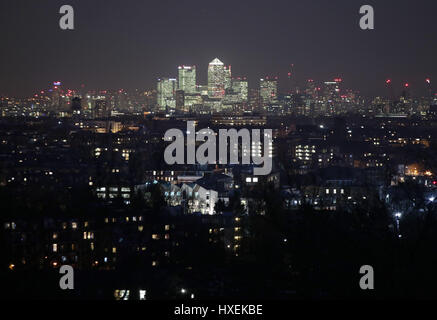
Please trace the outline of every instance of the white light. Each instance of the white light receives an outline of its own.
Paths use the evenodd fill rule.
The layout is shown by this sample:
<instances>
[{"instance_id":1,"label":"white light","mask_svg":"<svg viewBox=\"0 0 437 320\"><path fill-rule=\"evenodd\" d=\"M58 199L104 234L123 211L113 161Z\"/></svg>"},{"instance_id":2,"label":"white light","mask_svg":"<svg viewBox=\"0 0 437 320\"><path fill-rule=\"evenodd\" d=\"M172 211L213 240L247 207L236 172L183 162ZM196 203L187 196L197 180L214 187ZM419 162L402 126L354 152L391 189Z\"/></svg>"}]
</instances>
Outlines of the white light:
<instances>
[{"instance_id":1,"label":"white light","mask_svg":"<svg viewBox=\"0 0 437 320\"><path fill-rule=\"evenodd\" d=\"M395 217L399 219L402 217L402 213L398 213L400 212L396 213L395 212Z\"/></svg>"},{"instance_id":2,"label":"white light","mask_svg":"<svg viewBox=\"0 0 437 320\"><path fill-rule=\"evenodd\" d=\"M434 202L435 198L436 197L430 197L429 200L430 202Z\"/></svg>"},{"instance_id":3,"label":"white light","mask_svg":"<svg viewBox=\"0 0 437 320\"><path fill-rule=\"evenodd\" d=\"M181 291L182 294L185 294L186 292L186 290L182 288Z\"/></svg>"}]
</instances>

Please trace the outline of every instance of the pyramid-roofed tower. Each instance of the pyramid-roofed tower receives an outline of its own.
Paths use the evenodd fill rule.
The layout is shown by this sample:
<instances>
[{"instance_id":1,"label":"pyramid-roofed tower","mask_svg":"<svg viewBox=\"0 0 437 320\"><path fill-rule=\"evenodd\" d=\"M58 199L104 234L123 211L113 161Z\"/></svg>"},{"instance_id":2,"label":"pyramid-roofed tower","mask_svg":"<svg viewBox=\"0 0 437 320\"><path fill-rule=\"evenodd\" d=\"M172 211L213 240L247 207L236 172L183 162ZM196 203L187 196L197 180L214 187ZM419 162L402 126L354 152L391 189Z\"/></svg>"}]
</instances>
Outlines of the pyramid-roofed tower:
<instances>
[{"instance_id":1,"label":"pyramid-roofed tower","mask_svg":"<svg viewBox=\"0 0 437 320\"><path fill-rule=\"evenodd\" d=\"M214 60L209 63L209 65L218 65L222 66L225 64L222 62L217 58L214 59Z\"/></svg>"}]
</instances>

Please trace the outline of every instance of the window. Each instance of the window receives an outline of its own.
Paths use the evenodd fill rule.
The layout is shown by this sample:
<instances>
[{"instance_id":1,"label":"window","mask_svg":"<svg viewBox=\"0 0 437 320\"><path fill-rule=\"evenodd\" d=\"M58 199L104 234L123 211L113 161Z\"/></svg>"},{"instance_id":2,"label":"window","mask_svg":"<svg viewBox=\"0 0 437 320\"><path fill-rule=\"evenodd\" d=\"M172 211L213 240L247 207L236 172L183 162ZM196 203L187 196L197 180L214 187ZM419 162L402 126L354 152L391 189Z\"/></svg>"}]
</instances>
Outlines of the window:
<instances>
[{"instance_id":1,"label":"window","mask_svg":"<svg viewBox=\"0 0 437 320\"><path fill-rule=\"evenodd\" d=\"M115 299L118 300L129 300L130 292L129 290L115 290L114 295Z\"/></svg>"}]
</instances>

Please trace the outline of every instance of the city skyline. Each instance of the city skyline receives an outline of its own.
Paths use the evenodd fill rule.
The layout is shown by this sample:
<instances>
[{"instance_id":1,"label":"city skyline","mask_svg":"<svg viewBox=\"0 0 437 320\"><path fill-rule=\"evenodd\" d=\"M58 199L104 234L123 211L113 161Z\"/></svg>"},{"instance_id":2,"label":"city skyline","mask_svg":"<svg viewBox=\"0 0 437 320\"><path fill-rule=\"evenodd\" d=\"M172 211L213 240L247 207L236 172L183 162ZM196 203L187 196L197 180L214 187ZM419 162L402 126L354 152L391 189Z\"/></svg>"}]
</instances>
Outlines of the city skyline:
<instances>
[{"instance_id":1,"label":"city skyline","mask_svg":"<svg viewBox=\"0 0 437 320\"><path fill-rule=\"evenodd\" d=\"M145 87L137 86L132 88L128 88L120 86L110 87L101 87L103 86L92 87L88 86L84 83L76 87L72 86L66 81L56 78L57 80L48 82L43 85L39 85L30 92L23 95L12 95L0 91L0 97L21 98L30 98L37 94L42 90L48 90L52 85L67 88L76 92L97 92L111 90L129 90L152 91L157 89L156 83L163 79L174 80L175 84L174 91L181 90L193 95L201 86L208 86L209 81L208 78L209 67L199 68L197 64L190 65L186 64L178 64L170 74L162 74L154 79L155 81L153 85L149 87ZM220 62L225 68L225 72L229 71L231 81L245 80L248 84L248 89L261 90L263 81L270 80L277 82L277 90L276 94L287 94L296 89L301 93L305 93L309 81L321 85L330 81L348 82L344 77L318 78L311 77L304 79L299 83L291 76L291 72L278 77L278 74L270 73L265 74L255 79L250 79L244 74L240 73L236 75L230 73L231 64L226 65L218 58L214 58L209 65L216 60ZM403 91L407 86L412 96L417 97L421 97L428 96L431 89L434 94L433 79L424 75L422 78L417 78L415 82L408 79L401 79L386 77L379 81L379 93L374 95L363 94L362 88L356 87L351 87L349 82L348 89L354 91L367 98L382 97L388 97L387 85L392 89L392 95L397 96L401 95ZM181 75L188 71L192 72L194 75L190 82L188 91L181 87L180 82ZM289 66L287 70L289 71L295 67L294 64Z\"/></svg>"},{"instance_id":2,"label":"city skyline","mask_svg":"<svg viewBox=\"0 0 437 320\"><path fill-rule=\"evenodd\" d=\"M42 83L48 83L61 78L66 86L79 88L83 83L89 88L153 88L155 79L166 74L174 74L174 67L181 64L196 65L199 70L206 70L208 62L217 56L233 67L233 74L247 75L250 84L268 74L286 78L290 64L294 64L296 83L302 87L309 78L325 80L341 77L365 95L383 95L385 79L393 79L395 88L408 80L420 94L426 91L421 86L423 79L437 76L435 60L437 49L434 39L437 30L432 16L437 4L423 1L420 5L412 5L406 1L385 1L374 5L376 13L376 29L371 31L362 31L358 25L360 1L337 1L335 6L322 1L315 1L309 4L298 1L274 1L268 6L262 1L252 2L249 7L243 3L203 3L195 1L182 4L167 2L152 5L145 3L125 3L110 1L86 3L73 0L69 2L76 10L76 30L63 32L58 26L58 2L49 0L43 4L28 2L26 6L8 1L2 3L0 9L3 24L8 27L0 29L5 49L1 54L2 70L0 81L0 94L16 96L28 96ZM198 72L200 82L206 83L206 72ZM14 30L13 36L8 30Z\"/></svg>"}]
</instances>

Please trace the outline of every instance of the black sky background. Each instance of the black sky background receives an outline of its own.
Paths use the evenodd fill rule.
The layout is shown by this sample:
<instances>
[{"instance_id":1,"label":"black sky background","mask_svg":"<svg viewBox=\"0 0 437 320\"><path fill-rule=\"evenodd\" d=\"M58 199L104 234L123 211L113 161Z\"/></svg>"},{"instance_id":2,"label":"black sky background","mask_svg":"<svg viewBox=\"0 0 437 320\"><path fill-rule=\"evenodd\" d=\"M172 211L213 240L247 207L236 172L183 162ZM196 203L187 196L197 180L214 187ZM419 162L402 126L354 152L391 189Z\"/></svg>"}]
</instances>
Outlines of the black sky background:
<instances>
[{"instance_id":1,"label":"black sky background","mask_svg":"<svg viewBox=\"0 0 437 320\"><path fill-rule=\"evenodd\" d=\"M47 87L55 80L62 81L65 87L78 88L84 83L88 89L155 88L157 78L163 76L176 76L179 64L192 64L197 66L199 83L206 82L207 65L215 57L232 66L233 76L247 76L251 87L257 86L260 77L275 75L285 77L289 64L294 63L296 82L302 86L308 78L323 81L342 76L346 86L358 90L367 95L384 94L384 80L392 77L398 92L404 80L411 83L413 93L422 94L425 90L425 77L431 77L437 84L437 0L286 0L235 0L231 1L163 0L158 1L132 0L0 0L0 94L25 96ZM362 31L359 27L359 7L365 4L373 5L375 10L375 31ZM65 3L75 8L75 31L62 31L59 27L59 8Z\"/></svg>"}]
</instances>

